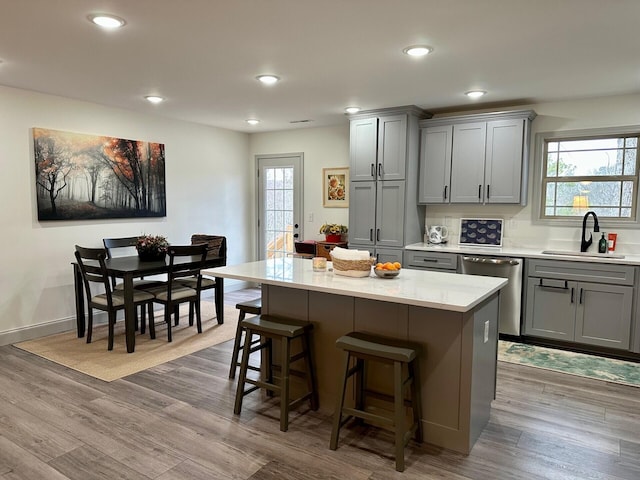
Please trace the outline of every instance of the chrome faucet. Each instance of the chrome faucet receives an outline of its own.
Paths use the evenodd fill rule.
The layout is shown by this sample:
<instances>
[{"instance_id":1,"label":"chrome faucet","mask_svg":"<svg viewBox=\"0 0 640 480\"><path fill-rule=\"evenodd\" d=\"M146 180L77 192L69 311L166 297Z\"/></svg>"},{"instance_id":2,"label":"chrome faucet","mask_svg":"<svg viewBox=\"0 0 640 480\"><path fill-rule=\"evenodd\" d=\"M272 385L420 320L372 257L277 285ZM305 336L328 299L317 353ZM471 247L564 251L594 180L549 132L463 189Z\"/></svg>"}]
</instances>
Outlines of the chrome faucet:
<instances>
[{"instance_id":1,"label":"chrome faucet","mask_svg":"<svg viewBox=\"0 0 640 480\"><path fill-rule=\"evenodd\" d=\"M599 232L599 226L598 219L596 213L592 211L588 211L583 218L582 226L581 245L580 251L585 253L593 241L591 233L587 241L585 237L586 233L586 224L588 216L592 214L594 221L594 232Z\"/></svg>"}]
</instances>

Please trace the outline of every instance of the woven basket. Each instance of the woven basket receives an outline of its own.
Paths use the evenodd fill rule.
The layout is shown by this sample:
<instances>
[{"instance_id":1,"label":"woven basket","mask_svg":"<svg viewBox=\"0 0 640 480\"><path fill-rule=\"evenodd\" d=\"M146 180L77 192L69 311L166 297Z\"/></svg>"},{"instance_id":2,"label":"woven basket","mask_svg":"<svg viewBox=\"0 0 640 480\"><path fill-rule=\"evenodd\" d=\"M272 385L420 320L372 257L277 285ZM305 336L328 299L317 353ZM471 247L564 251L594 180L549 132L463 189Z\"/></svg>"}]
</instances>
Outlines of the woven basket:
<instances>
[{"instance_id":1,"label":"woven basket","mask_svg":"<svg viewBox=\"0 0 640 480\"><path fill-rule=\"evenodd\" d=\"M334 271L340 271L344 272L348 271L365 272L369 274L371 270L371 266L373 265L373 259L370 258L365 260L349 260L337 259L331 253L331 257Z\"/></svg>"}]
</instances>

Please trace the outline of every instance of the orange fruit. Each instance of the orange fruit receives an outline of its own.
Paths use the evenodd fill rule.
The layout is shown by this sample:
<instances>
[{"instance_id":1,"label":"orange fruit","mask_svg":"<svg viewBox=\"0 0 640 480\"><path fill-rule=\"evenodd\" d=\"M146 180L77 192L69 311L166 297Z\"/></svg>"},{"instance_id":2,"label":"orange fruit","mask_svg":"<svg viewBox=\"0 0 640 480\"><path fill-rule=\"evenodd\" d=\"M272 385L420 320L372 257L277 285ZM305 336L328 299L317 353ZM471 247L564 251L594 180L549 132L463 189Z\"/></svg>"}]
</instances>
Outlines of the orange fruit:
<instances>
[{"instance_id":1,"label":"orange fruit","mask_svg":"<svg viewBox=\"0 0 640 480\"><path fill-rule=\"evenodd\" d=\"M382 269L383 265L382 263L378 263L375 265L375 269Z\"/></svg>"},{"instance_id":2,"label":"orange fruit","mask_svg":"<svg viewBox=\"0 0 640 480\"><path fill-rule=\"evenodd\" d=\"M386 262L384 265L384 269L387 270L394 270L396 269L393 263L389 262Z\"/></svg>"},{"instance_id":3,"label":"orange fruit","mask_svg":"<svg viewBox=\"0 0 640 480\"><path fill-rule=\"evenodd\" d=\"M394 264L393 264L397 270L400 270L401 268L401 263L399 262L394 262Z\"/></svg>"}]
</instances>

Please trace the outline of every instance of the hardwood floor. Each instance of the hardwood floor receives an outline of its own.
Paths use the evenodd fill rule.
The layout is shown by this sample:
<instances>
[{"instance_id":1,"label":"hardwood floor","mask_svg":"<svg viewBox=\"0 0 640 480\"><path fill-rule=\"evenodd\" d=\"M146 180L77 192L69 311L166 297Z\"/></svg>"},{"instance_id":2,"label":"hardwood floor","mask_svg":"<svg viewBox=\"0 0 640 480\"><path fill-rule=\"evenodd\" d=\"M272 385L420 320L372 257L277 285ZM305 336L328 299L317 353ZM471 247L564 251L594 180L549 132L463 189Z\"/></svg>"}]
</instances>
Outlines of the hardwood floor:
<instances>
[{"instance_id":1,"label":"hardwood floor","mask_svg":"<svg viewBox=\"0 0 640 480\"><path fill-rule=\"evenodd\" d=\"M343 428L338 450L328 450L332 405L314 413L304 406L292 413L289 432L279 432L277 400L265 400L257 393L246 396L241 416L233 416L234 382L227 378L232 344L228 342L108 384L9 346L0 347L0 479L156 479L160 480L197 479L408 479L640 479L640 389L546 371L530 367L499 363L497 398L493 404L490 422L468 456L430 446L410 444L406 452L407 468L403 474L394 471L392 436L382 430L364 426ZM229 305L258 296L258 290L226 293Z\"/></svg>"}]
</instances>

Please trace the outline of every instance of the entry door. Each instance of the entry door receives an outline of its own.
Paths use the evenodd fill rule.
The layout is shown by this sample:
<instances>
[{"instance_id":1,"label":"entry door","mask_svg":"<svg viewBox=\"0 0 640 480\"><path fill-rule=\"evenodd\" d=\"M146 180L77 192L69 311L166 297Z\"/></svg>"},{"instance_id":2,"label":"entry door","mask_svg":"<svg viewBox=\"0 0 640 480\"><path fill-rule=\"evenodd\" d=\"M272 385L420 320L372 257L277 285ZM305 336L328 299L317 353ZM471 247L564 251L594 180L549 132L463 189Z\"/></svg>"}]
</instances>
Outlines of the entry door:
<instances>
[{"instance_id":1,"label":"entry door","mask_svg":"<svg viewBox=\"0 0 640 480\"><path fill-rule=\"evenodd\" d=\"M294 240L303 239L302 222L302 215L303 207L302 203L303 153L276 155L256 155L257 164L258 232L258 256L260 260L271 258L280 258L294 253Z\"/></svg>"}]
</instances>

